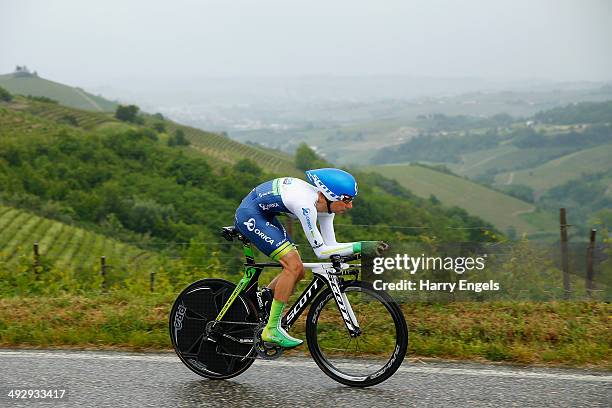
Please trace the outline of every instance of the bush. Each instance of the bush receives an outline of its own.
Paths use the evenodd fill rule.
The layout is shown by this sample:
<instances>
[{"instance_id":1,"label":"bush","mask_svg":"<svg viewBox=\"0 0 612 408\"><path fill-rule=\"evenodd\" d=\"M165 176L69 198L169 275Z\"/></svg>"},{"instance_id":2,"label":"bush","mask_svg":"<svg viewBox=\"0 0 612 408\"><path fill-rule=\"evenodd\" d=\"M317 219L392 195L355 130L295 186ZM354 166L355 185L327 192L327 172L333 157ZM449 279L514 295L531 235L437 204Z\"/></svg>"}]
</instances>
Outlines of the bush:
<instances>
[{"instance_id":1,"label":"bush","mask_svg":"<svg viewBox=\"0 0 612 408\"><path fill-rule=\"evenodd\" d=\"M60 102L54 99L43 96L39 96L27 95L27 97L29 100L41 102L45 103L58 104Z\"/></svg>"},{"instance_id":2,"label":"bush","mask_svg":"<svg viewBox=\"0 0 612 408\"><path fill-rule=\"evenodd\" d=\"M71 114L64 114L58 121L61 123L65 123L72 126L78 127L79 125L78 119L73 115Z\"/></svg>"},{"instance_id":3,"label":"bush","mask_svg":"<svg viewBox=\"0 0 612 408\"><path fill-rule=\"evenodd\" d=\"M141 123L142 119L138 117L139 107L135 105L119 105L116 110L115 117L119 120L127 122L136 123Z\"/></svg>"},{"instance_id":4,"label":"bush","mask_svg":"<svg viewBox=\"0 0 612 408\"><path fill-rule=\"evenodd\" d=\"M10 102L12 99L12 94L2 87L0 87L0 101Z\"/></svg>"},{"instance_id":5,"label":"bush","mask_svg":"<svg viewBox=\"0 0 612 408\"><path fill-rule=\"evenodd\" d=\"M166 129L165 123L161 122L157 122L152 125L152 128L159 133L163 133L167 130Z\"/></svg>"},{"instance_id":6,"label":"bush","mask_svg":"<svg viewBox=\"0 0 612 408\"><path fill-rule=\"evenodd\" d=\"M168 146L172 147L173 146L186 146L190 145L190 141L186 138L184 131L181 129L177 129L174 134L168 138L168 143L167 141Z\"/></svg>"},{"instance_id":7,"label":"bush","mask_svg":"<svg viewBox=\"0 0 612 408\"><path fill-rule=\"evenodd\" d=\"M502 186L501 190L505 193L516 198L532 203L534 202L534 192L532 188L526 185L518 184L513 184L515 185Z\"/></svg>"},{"instance_id":8,"label":"bush","mask_svg":"<svg viewBox=\"0 0 612 408\"><path fill-rule=\"evenodd\" d=\"M295 153L295 163L297 168L304 171L309 169L329 167L329 163L328 163L317 155L315 151L310 148L306 143L301 143L298 147Z\"/></svg>"}]
</instances>

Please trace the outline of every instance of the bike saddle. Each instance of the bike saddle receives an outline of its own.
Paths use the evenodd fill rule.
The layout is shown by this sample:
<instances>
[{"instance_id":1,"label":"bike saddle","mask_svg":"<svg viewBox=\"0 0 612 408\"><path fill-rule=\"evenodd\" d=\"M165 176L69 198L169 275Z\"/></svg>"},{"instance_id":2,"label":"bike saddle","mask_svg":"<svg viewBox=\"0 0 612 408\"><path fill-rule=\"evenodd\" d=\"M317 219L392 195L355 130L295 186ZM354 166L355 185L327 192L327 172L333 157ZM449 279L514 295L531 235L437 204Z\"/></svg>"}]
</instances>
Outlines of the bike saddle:
<instances>
[{"instance_id":1,"label":"bike saddle","mask_svg":"<svg viewBox=\"0 0 612 408\"><path fill-rule=\"evenodd\" d=\"M227 241L233 241L234 238L238 238L239 240L244 242L248 242L246 239L239 231L235 226L225 226L227 227L222 227L221 234Z\"/></svg>"},{"instance_id":2,"label":"bike saddle","mask_svg":"<svg viewBox=\"0 0 612 408\"><path fill-rule=\"evenodd\" d=\"M221 234L227 241L233 241L233 238L237 236L238 232L235 226L225 226L227 227L222 227Z\"/></svg>"}]
</instances>

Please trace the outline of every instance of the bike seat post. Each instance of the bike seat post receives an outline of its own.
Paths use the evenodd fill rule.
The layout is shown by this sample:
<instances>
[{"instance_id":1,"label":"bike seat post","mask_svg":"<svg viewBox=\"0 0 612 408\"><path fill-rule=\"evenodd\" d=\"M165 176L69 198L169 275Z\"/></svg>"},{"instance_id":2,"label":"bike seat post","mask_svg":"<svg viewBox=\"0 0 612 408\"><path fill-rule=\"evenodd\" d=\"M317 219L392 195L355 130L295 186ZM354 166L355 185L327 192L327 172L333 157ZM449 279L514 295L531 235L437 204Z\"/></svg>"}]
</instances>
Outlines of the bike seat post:
<instances>
[{"instance_id":1,"label":"bike seat post","mask_svg":"<svg viewBox=\"0 0 612 408\"><path fill-rule=\"evenodd\" d=\"M247 265L251 265L255 264L254 254L250 241L249 241L245 238L246 239L242 240L243 244L243 252L245 256L246 261L245 264Z\"/></svg>"}]
</instances>

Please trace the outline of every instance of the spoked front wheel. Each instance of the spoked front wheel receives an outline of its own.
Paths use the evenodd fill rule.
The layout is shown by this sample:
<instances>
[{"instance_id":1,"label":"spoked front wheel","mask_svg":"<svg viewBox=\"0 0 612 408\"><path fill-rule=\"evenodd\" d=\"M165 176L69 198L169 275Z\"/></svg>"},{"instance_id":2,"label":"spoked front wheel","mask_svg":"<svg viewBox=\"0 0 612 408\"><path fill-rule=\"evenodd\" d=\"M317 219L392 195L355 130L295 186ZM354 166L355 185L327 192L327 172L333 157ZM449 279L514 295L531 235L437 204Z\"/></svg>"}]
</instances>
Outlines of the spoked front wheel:
<instances>
[{"instance_id":1,"label":"spoked front wheel","mask_svg":"<svg viewBox=\"0 0 612 408\"><path fill-rule=\"evenodd\" d=\"M356 337L350 336L331 291L327 289L316 298L309 311L306 326L307 341L312 357L321 369L331 378L346 385L363 387L377 384L389 378L400 366L406 353L408 344L408 330L402 311L396 302L385 292L375 290L370 283L359 281L352 281L341 284L341 289L351 306L361 330L361 334Z\"/></svg>"},{"instance_id":2,"label":"spoked front wheel","mask_svg":"<svg viewBox=\"0 0 612 408\"><path fill-rule=\"evenodd\" d=\"M255 309L251 302L242 296L238 296L226 313L222 321L217 323L215 329L211 330L215 319L234 290L235 285L222 279L204 279L193 283L183 290L174 303L170 315L169 327L171 340L177 355L189 369L202 376L213 379L225 379L233 377L245 371L254 362L255 352L253 346L253 338L258 319Z\"/></svg>"}]
</instances>

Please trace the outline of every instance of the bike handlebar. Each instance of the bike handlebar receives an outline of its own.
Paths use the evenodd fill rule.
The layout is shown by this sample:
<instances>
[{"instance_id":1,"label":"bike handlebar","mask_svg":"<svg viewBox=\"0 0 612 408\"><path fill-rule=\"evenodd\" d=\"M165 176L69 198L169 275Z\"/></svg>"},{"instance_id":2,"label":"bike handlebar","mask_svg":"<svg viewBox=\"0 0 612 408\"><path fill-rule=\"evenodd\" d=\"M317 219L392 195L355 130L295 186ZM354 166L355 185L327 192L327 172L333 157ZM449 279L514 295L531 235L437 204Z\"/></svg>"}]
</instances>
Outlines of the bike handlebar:
<instances>
[{"instance_id":1,"label":"bike handlebar","mask_svg":"<svg viewBox=\"0 0 612 408\"><path fill-rule=\"evenodd\" d=\"M341 263L344 263L360 259L360 254L356 253L358 254L347 255L349 256L333 255L330 258L330 259L334 267L339 267Z\"/></svg>"}]
</instances>

